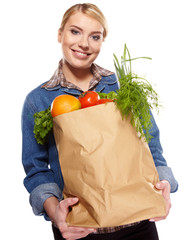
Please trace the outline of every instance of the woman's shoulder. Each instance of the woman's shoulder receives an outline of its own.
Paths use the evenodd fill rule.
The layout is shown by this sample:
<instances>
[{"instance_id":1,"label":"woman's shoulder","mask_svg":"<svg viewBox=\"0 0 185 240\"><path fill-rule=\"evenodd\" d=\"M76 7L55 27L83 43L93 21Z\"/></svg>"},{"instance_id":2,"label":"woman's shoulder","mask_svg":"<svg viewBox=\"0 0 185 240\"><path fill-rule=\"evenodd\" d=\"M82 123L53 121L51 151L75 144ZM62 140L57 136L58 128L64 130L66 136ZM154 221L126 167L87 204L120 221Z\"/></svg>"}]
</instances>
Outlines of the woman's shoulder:
<instances>
[{"instance_id":1,"label":"woman's shoulder","mask_svg":"<svg viewBox=\"0 0 185 240\"><path fill-rule=\"evenodd\" d=\"M40 111L45 109L49 107L50 106L52 101L55 96L55 95L53 96L52 92L46 91L46 89L42 87L46 82L43 82L43 83L39 85L33 89L26 95L25 102L27 104L33 108L36 110L34 111Z\"/></svg>"},{"instance_id":2,"label":"woman's shoulder","mask_svg":"<svg viewBox=\"0 0 185 240\"><path fill-rule=\"evenodd\" d=\"M40 96L44 95L45 93L45 91L43 91L42 85L46 83L44 81L43 83L34 88L27 93L26 98L29 98L34 100L34 99L39 97Z\"/></svg>"}]
</instances>

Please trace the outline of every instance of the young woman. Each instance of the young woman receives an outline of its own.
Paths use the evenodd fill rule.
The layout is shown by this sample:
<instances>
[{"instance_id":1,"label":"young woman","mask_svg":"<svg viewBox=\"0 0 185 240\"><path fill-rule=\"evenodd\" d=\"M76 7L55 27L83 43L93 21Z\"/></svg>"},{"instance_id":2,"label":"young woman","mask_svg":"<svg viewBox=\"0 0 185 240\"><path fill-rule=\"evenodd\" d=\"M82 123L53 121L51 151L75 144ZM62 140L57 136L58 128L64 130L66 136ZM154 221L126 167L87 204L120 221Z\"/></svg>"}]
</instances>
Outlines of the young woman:
<instances>
[{"instance_id":1,"label":"young woman","mask_svg":"<svg viewBox=\"0 0 185 240\"><path fill-rule=\"evenodd\" d=\"M144 239L157 240L158 236L154 221L161 219L152 219L127 225L109 228L93 229L78 227L68 227L65 220L69 212L69 208L78 202L78 198L70 198L62 200L63 179L60 169L57 151L52 133L50 134L48 143L44 145L37 144L33 134L34 122L33 113L47 109L55 97L62 94L70 94L78 97L83 91L90 90L107 93L118 89L118 83L115 74L95 64L94 62L100 52L102 44L107 35L107 25L105 17L99 9L93 4L77 4L68 9L64 15L61 25L58 32L58 41L61 45L63 57L60 61L57 69L50 80L42 84L27 95L23 108L22 117L23 149L22 159L26 174L24 181L24 185L30 194L30 201L33 211L37 215L44 215L46 220L51 220L55 239L66 239L70 240L79 239ZM159 139L159 131L152 116L153 126L152 133L153 137L149 144L150 149L161 180L155 187L161 189L166 202L166 217L171 206L170 199L170 191L174 193L177 189L177 183L170 168L168 167L166 162L162 155L162 150Z\"/></svg>"}]
</instances>

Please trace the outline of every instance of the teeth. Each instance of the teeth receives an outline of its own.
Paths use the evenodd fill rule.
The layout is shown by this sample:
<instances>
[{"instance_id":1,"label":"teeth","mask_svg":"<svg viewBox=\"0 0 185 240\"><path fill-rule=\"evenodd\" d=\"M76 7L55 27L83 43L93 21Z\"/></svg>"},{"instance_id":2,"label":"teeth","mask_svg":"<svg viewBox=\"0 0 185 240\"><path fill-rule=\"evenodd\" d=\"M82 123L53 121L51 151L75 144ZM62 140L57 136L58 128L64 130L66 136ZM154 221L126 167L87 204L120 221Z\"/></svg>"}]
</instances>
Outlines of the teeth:
<instances>
[{"instance_id":1,"label":"teeth","mask_svg":"<svg viewBox=\"0 0 185 240\"><path fill-rule=\"evenodd\" d=\"M83 56L87 56L88 54L76 51L79 55Z\"/></svg>"},{"instance_id":2,"label":"teeth","mask_svg":"<svg viewBox=\"0 0 185 240\"><path fill-rule=\"evenodd\" d=\"M83 53L78 52L79 55L84 55L82 56L88 55Z\"/></svg>"}]
</instances>

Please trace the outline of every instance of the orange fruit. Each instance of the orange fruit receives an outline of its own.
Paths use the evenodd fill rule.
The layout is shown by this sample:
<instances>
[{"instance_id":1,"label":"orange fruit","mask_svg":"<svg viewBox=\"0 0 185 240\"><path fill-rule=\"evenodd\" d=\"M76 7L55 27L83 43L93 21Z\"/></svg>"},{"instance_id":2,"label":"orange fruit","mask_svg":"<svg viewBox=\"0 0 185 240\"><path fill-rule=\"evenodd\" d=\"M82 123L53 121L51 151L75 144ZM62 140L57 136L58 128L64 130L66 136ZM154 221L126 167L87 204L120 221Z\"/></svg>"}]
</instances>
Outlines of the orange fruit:
<instances>
[{"instance_id":1,"label":"orange fruit","mask_svg":"<svg viewBox=\"0 0 185 240\"><path fill-rule=\"evenodd\" d=\"M53 117L66 113L76 110L77 110L81 108L81 104L79 100L75 97L71 95L58 95L53 101L51 105L51 113L52 117Z\"/></svg>"}]
</instances>

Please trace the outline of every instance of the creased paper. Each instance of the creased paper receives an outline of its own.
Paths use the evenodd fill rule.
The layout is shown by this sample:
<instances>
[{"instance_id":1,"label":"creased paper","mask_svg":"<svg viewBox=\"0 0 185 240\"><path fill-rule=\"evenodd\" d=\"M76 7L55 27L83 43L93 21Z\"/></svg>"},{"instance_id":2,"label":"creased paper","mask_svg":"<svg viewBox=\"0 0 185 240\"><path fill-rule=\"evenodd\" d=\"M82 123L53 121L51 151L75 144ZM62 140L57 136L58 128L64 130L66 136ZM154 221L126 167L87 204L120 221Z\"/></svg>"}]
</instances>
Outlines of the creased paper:
<instances>
[{"instance_id":1,"label":"creased paper","mask_svg":"<svg viewBox=\"0 0 185 240\"><path fill-rule=\"evenodd\" d=\"M147 143L140 139L135 129L133 128L128 119L122 119L121 113L116 107L114 103L107 103L79 110L61 115L54 118L54 131L55 139L59 155L60 164L64 181L64 188L63 193L65 198L75 196L79 198L79 203L74 206L68 215L67 219L67 223L74 226L93 227L102 227L117 226L135 222L142 220L165 215L165 202L160 191L156 190L154 186L159 180L158 174L151 154Z\"/></svg>"}]
</instances>

